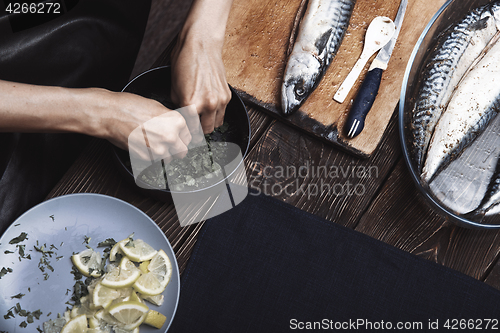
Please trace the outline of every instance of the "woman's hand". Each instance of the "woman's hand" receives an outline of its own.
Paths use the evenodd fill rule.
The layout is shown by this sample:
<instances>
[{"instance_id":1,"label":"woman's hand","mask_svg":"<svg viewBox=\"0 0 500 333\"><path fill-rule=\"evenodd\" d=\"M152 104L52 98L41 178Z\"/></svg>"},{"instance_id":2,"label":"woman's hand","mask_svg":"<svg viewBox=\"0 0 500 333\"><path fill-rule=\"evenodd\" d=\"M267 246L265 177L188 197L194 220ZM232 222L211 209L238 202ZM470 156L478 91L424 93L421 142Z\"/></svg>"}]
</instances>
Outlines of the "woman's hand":
<instances>
[{"instance_id":1,"label":"woman's hand","mask_svg":"<svg viewBox=\"0 0 500 333\"><path fill-rule=\"evenodd\" d=\"M197 111L200 116L200 120L204 133L209 133L213 131L215 127L221 126L223 122L226 107L231 98L231 92L227 83L225 70L221 55L220 47L209 42L200 42L188 41L179 45L174 49L172 60L172 101L178 105L183 106L195 105Z\"/></svg>"},{"instance_id":2,"label":"woman's hand","mask_svg":"<svg viewBox=\"0 0 500 333\"><path fill-rule=\"evenodd\" d=\"M187 125L186 119L181 113L168 109L155 100L144 98L134 94L92 90L101 97L95 96L103 101L100 110L93 110L96 112L94 126L98 131L92 135L103 138L123 149L129 149L131 155L136 156L148 161L163 159L168 161L174 156L182 158L186 155L192 136Z\"/></svg>"},{"instance_id":3,"label":"woman's hand","mask_svg":"<svg viewBox=\"0 0 500 333\"><path fill-rule=\"evenodd\" d=\"M228 86L225 69L222 59L222 51L226 26L232 0L195 0L172 53L172 101L181 107L194 105L199 115L202 128L204 133L210 133L217 127L222 125L226 107L231 98L231 92Z\"/></svg>"}]
</instances>

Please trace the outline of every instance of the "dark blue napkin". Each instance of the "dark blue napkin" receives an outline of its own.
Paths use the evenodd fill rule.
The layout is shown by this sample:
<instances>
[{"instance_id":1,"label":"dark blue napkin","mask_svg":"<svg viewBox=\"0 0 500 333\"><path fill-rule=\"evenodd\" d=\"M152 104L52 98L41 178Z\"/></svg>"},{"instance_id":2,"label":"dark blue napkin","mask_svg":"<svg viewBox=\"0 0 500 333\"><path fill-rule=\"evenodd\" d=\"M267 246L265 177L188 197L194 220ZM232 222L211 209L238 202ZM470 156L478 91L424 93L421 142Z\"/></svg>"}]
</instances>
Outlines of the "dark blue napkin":
<instances>
[{"instance_id":1,"label":"dark blue napkin","mask_svg":"<svg viewBox=\"0 0 500 333\"><path fill-rule=\"evenodd\" d=\"M459 329L475 327L500 329L500 292L483 283L456 271L417 257L360 233L314 216L289 205L265 196L250 194L240 205L228 212L207 221L202 229L188 265L181 280L180 302L170 332L279 332L311 329L316 331L342 328L347 330L386 331L402 326L410 331L432 331L455 327Z\"/></svg>"}]
</instances>

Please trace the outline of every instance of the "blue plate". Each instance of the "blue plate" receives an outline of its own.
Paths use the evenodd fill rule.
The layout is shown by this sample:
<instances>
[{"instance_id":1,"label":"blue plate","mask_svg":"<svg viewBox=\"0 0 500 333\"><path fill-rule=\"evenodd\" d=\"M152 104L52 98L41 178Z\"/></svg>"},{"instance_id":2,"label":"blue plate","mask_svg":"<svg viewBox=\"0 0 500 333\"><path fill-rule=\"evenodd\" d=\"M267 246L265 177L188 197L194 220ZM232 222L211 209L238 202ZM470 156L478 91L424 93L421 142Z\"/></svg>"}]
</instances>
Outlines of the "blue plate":
<instances>
[{"instance_id":1,"label":"blue plate","mask_svg":"<svg viewBox=\"0 0 500 333\"><path fill-rule=\"evenodd\" d=\"M175 255L169 242L159 227L145 214L134 206L115 198L97 194L72 194L51 199L36 206L17 219L0 238L0 271L3 267L13 269L0 278L0 332L37 332L36 327L43 328L43 322L56 318L58 313L64 313L71 296L75 282L72 270L71 255L86 249L85 237L90 237L88 245L102 253L104 248L98 248L96 244L110 237L119 241L134 233L136 239L142 239L156 249L163 249L172 262L173 272L171 280L164 292L165 302L160 307L147 303L150 308L166 315L167 320L160 330L143 324L140 328L141 332L167 332L177 308L180 290L179 271ZM14 312L15 318L3 318L18 302L24 310L32 312L40 309L43 315L25 328L18 326L27 319ZM54 269L53 273L46 263L41 263L42 253L35 250L35 245L39 248L45 244L45 250L53 251L52 256L48 258L48 263ZM25 232L28 238L17 244L8 244L12 240ZM24 245L24 257L30 255L31 259L20 258L18 245ZM21 299L11 297L19 294L25 294Z\"/></svg>"}]
</instances>

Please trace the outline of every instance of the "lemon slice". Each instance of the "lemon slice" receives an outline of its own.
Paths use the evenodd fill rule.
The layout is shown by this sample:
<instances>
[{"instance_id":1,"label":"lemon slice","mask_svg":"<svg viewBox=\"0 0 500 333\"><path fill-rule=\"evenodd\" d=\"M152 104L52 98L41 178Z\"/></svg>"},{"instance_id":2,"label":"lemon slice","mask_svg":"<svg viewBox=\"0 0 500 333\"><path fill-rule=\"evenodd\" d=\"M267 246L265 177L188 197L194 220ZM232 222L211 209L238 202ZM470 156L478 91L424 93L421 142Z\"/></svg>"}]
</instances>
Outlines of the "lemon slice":
<instances>
[{"instance_id":1,"label":"lemon slice","mask_svg":"<svg viewBox=\"0 0 500 333\"><path fill-rule=\"evenodd\" d=\"M86 315L82 314L72 319L66 323L63 327L61 331L61 333L86 333L88 329L87 323L87 319Z\"/></svg>"},{"instance_id":2,"label":"lemon slice","mask_svg":"<svg viewBox=\"0 0 500 333\"><path fill-rule=\"evenodd\" d=\"M93 291L92 298L93 296L93 304L97 307L101 307L105 308L109 306L113 300L119 297L121 293L120 292L120 291L113 288L109 288L101 283L98 283L95 287Z\"/></svg>"},{"instance_id":3,"label":"lemon slice","mask_svg":"<svg viewBox=\"0 0 500 333\"><path fill-rule=\"evenodd\" d=\"M115 243L111 249L109 254L109 258L110 262L112 262L116 261L117 257L117 254L125 255L124 254L120 247L120 243L124 243L125 244L131 239L127 238L119 242Z\"/></svg>"},{"instance_id":4,"label":"lemon slice","mask_svg":"<svg viewBox=\"0 0 500 333\"><path fill-rule=\"evenodd\" d=\"M91 309L91 297L87 296L85 296L80 298L80 303L77 307L76 304L71 310L71 318L74 318L80 315L85 314L89 319L94 316L94 315L96 311L93 309Z\"/></svg>"},{"instance_id":5,"label":"lemon slice","mask_svg":"<svg viewBox=\"0 0 500 333\"><path fill-rule=\"evenodd\" d=\"M141 294L148 296L153 296L161 294L165 288L158 279L154 273L148 271L148 273L141 275L139 279L134 283L133 288Z\"/></svg>"},{"instance_id":6,"label":"lemon slice","mask_svg":"<svg viewBox=\"0 0 500 333\"><path fill-rule=\"evenodd\" d=\"M110 325L117 325L121 323L111 315L107 310L103 309L101 309L95 314L95 318L100 321Z\"/></svg>"},{"instance_id":7,"label":"lemon slice","mask_svg":"<svg viewBox=\"0 0 500 333\"><path fill-rule=\"evenodd\" d=\"M154 327L158 329L160 329L164 324L166 320L166 316L158 312L153 310L149 310L146 317L143 323Z\"/></svg>"},{"instance_id":8,"label":"lemon slice","mask_svg":"<svg viewBox=\"0 0 500 333\"><path fill-rule=\"evenodd\" d=\"M86 317L88 318L88 322L89 328L100 328L101 325L100 324L98 319L92 316L93 317ZM90 332L90 331L91 330L87 331Z\"/></svg>"},{"instance_id":9,"label":"lemon slice","mask_svg":"<svg viewBox=\"0 0 500 333\"><path fill-rule=\"evenodd\" d=\"M135 301L137 302L144 303L144 301L139 297L135 291L132 291L130 298L131 301Z\"/></svg>"},{"instance_id":10,"label":"lemon slice","mask_svg":"<svg viewBox=\"0 0 500 333\"><path fill-rule=\"evenodd\" d=\"M127 243L122 241L119 244L120 248L127 257L131 260L136 262L140 262L149 260L153 258L157 252L155 249L141 239L133 240L129 239Z\"/></svg>"},{"instance_id":11,"label":"lemon slice","mask_svg":"<svg viewBox=\"0 0 500 333\"><path fill-rule=\"evenodd\" d=\"M161 306L164 302L164 295L162 294L153 296L142 295L142 297L143 299L157 306Z\"/></svg>"},{"instance_id":12,"label":"lemon slice","mask_svg":"<svg viewBox=\"0 0 500 333\"><path fill-rule=\"evenodd\" d=\"M116 267L109 272L104 275L101 284L104 286L111 288L122 288L131 287L134 283L141 275L141 271L126 257L123 257L120 266Z\"/></svg>"},{"instance_id":13,"label":"lemon slice","mask_svg":"<svg viewBox=\"0 0 500 333\"><path fill-rule=\"evenodd\" d=\"M162 285L162 286L166 287L170 280L172 275L172 265L170 259L161 248L157 253L151 260L147 268L151 272L155 275Z\"/></svg>"},{"instance_id":14,"label":"lemon slice","mask_svg":"<svg viewBox=\"0 0 500 333\"><path fill-rule=\"evenodd\" d=\"M145 319L149 310L147 306L139 302L133 301L126 301L110 306L107 310L116 320L124 325L120 327L127 330L131 330L139 326Z\"/></svg>"},{"instance_id":15,"label":"lemon slice","mask_svg":"<svg viewBox=\"0 0 500 333\"><path fill-rule=\"evenodd\" d=\"M93 277L100 277L102 274L101 258L100 253L95 251L91 249L87 249L77 254L74 254L71 258L73 263L82 274L88 277L92 276Z\"/></svg>"},{"instance_id":16,"label":"lemon slice","mask_svg":"<svg viewBox=\"0 0 500 333\"><path fill-rule=\"evenodd\" d=\"M143 274L147 273L148 271L148 266L150 262L151 261L144 261L139 264L139 268Z\"/></svg>"}]
</instances>

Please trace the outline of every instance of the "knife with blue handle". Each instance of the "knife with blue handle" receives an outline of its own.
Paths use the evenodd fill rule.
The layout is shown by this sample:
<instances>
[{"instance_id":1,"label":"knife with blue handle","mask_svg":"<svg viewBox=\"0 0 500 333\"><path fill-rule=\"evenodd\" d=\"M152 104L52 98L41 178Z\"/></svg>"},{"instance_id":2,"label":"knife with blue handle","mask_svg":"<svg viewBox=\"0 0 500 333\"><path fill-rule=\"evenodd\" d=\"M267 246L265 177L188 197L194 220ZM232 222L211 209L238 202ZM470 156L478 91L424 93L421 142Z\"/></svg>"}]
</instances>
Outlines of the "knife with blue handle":
<instances>
[{"instance_id":1,"label":"knife with blue handle","mask_svg":"<svg viewBox=\"0 0 500 333\"><path fill-rule=\"evenodd\" d=\"M386 69L400 31L407 5L407 0L401 0L401 2L394 22L396 26L396 29L392 38L379 52L377 56L372 63L367 73L363 82L360 87L357 95L353 103L344 127L347 137L351 139L360 134L364 127L365 119L373 104L378 93L383 71Z\"/></svg>"}]
</instances>

